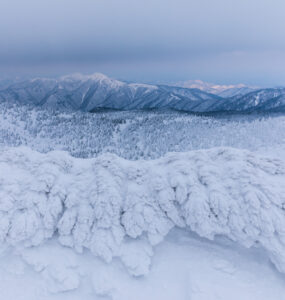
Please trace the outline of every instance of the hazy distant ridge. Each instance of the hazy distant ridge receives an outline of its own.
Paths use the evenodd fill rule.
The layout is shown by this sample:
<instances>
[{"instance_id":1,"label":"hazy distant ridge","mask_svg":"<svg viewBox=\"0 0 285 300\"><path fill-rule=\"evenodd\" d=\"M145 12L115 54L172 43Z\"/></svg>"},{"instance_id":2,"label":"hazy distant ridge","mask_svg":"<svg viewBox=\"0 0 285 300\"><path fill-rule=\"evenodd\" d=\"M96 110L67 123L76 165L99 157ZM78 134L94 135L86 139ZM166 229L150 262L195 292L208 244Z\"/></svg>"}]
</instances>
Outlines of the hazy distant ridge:
<instances>
[{"instance_id":1,"label":"hazy distant ridge","mask_svg":"<svg viewBox=\"0 0 285 300\"><path fill-rule=\"evenodd\" d=\"M129 110L140 109L172 109L195 112L242 111L285 111L285 88L265 89L254 90L256 89L242 85L234 86L213 86L196 80L189 88L176 86L143 84L139 83L128 83L116 80L99 73L91 75L84 75L78 74L65 76L55 79L39 78L13 83L0 90L0 100L14 103L27 104L58 109L67 109L87 111L93 111L100 108Z\"/></svg>"}]
</instances>

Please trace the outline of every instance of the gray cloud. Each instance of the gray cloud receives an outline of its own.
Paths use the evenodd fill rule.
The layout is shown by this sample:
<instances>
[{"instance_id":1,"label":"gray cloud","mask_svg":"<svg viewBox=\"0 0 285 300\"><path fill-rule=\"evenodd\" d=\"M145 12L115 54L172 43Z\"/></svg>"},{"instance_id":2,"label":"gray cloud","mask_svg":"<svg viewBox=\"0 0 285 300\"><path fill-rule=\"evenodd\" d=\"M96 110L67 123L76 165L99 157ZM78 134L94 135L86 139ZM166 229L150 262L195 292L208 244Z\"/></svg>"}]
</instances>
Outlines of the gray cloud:
<instances>
[{"instance_id":1,"label":"gray cloud","mask_svg":"<svg viewBox=\"0 0 285 300\"><path fill-rule=\"evenodd\" d=\"M239 81L250 82L255 81L260 84L285 83L285 43L284 20L285 2L281 0L198 0L86 0L10 0L0 2L0 73L58 74L73 71L85 72L100 71L127 79L142 80L168 80L198 78L214 81Z\"/></svg>"}]
</instances>

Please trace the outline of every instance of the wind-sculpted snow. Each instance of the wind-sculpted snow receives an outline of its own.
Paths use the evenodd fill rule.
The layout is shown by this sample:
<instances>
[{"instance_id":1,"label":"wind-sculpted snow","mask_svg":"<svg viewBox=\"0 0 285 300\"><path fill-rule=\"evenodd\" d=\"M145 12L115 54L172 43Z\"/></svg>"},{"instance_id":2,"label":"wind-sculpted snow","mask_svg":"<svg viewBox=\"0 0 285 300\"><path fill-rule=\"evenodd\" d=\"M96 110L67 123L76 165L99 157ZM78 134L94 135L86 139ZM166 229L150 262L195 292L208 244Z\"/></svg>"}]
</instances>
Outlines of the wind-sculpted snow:
<instances>
[{"instance_id":1,"label":"wind-sculpted snow","mask_svg":"<svg viewBox=\"0 0 285 300\"><path fill-rule=\"evenodd\" d=\"M228 148L218 148L181 153L171 153L160 159L149 161L129 161L111 154L105 154L93 159L76 159L63 152L51 152L43 155L27 148L11 148L1 152L0 159L0 238L3 245L27 247L39 245L55 236L61 244L72 248L79 252L87 249L107 262L118 256L132 275L142 275L148 273L153 253L153 246L161 242L173 227L181 227L195 232L204 238L213 239L218 235L223 235L247 247L258 246L266 250L272 261L281 272L285 272L285 165L284 161L262 157L247 151Z\"/></svg>"}]
</instances>

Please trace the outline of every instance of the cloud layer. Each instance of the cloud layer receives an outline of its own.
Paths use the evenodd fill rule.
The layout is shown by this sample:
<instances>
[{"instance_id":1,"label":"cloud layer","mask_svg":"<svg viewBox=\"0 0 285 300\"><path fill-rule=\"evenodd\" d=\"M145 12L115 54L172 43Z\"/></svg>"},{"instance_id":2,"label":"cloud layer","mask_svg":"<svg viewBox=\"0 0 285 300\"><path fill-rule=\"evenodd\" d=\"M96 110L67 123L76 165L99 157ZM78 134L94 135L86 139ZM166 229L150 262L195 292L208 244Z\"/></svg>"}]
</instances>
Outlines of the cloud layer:
<instances>
[{"instance_id":1,"label":"cloud layer","mask_svg":"<svg viewBox=\"0 0 285 300\"><path fill-rule=\"evenodd\" d=\"M249 1L219 0L203 0L199 1L179 0L175 1L165 0L148 0L142 1L118 0L59 0L42 1L34 0L11 0L0 3L0 63L1 73L17 73L56 74L74 71L88 72L99 71L124 79L145 80L174 80L192 78L229 82L244 81L265 84L280 84L285 81L285 74L283 70L285 66L285 39L283 13L285 9L284 1L253 0Z\"/></svg>"}]
</instances>

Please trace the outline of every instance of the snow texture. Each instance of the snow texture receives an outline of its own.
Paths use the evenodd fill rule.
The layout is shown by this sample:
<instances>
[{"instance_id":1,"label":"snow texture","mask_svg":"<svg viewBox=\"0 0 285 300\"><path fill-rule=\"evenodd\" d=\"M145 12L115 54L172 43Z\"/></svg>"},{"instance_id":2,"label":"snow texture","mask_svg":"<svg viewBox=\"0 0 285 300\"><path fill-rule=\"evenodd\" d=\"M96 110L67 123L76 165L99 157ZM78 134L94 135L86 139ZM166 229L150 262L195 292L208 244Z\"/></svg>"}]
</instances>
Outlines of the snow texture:
<instances>
[{"instance_id":1,"label":"snow texture","mask_svg":"<svg viewBox=\"0 0 285 300\"><path fill-rule=\"evenodd\" d=\"M74 158L63 152L38 153L27 148L22 147L3 150L0 155L0 238L2 245L17 247L30 247L40 245L55 236L62 245L73 248L79 253L86 249L96 256L109 263L117 256L132 275L139 276L148 273L153 253L153 246L161 242L173 227L185 228L211 240L222 235L246 247L256 246L264 249L279 271L285 272L285 161L256 155L248 151L229 148L218 148L181 153L171 153L160 159L149 161L129 161L112 154L105 154L93 159L82 159ZM68 290L76 287L78 283L76 276L66 279L64 274L50 270L46 272L47 277L61 276L57 280L65 283L62 288ZM56 292L61 286L54 286Z\"/></svg>"}]
</instances>

